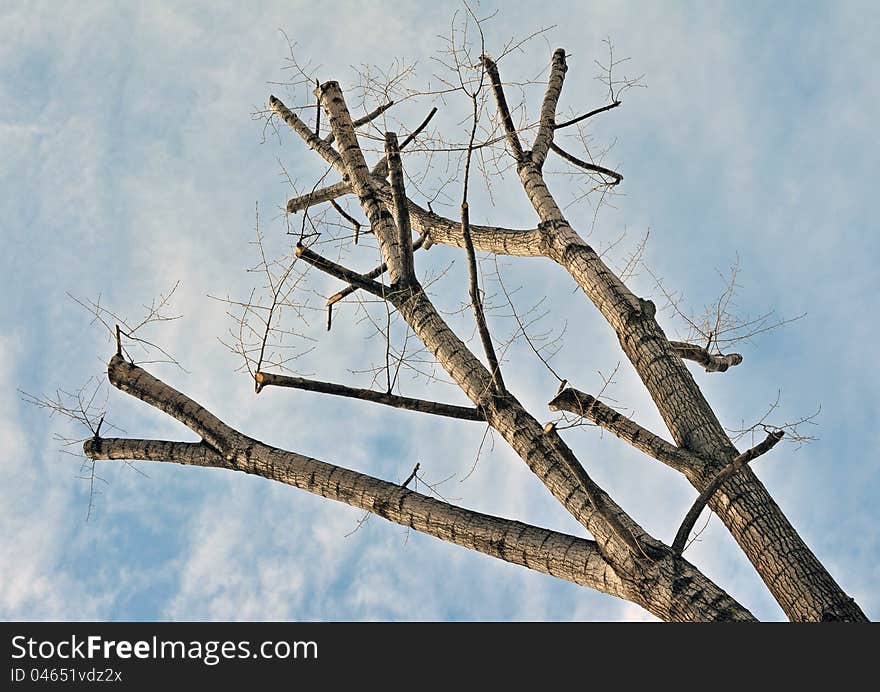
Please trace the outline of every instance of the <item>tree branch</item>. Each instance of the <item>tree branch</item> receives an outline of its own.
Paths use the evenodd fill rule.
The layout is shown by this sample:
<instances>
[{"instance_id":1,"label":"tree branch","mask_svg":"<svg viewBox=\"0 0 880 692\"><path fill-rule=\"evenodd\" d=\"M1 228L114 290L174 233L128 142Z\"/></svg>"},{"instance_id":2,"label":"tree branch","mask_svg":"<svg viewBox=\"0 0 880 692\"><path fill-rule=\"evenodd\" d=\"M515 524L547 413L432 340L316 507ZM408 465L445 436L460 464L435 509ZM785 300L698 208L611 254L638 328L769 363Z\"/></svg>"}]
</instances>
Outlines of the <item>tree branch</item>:
<instances>
[{"instance_id":1,"label":"tree branch","mask_svg":"<svg viewBox=\"0 0 880 692\"><path fill-rule=\"evenodd\" d=\"M378 515L388 520L469 549L622 598L630 598L632 589L608 565L599 552L595 542L518 522L465 509L418 493L399 485L301 455L256 443L251 463L244 465L228 461L203 444L149 440L102 438L84 442L84 451L91 460L143 460L232 469L274 480ZM741 619L748 619L748 611L742 610Z\"/></svg>"},{"instance_id":2,"label":"tree branch","mask_svg":"<svg viewBox=\"0 0 880 692\"><path fill-rule=\"evenodd\" d=\"M552 65L547 87L541 109L538 132L531 153L532 163L540 169L543 164L553 140L555 125L555 117L565 75L567 69L565 57L565 50L560 48L555 51L552 58Z\"/></svg>"},{"instance_id":3,"label":"tree branch","mask_svg":"<svg viewBox=\"0 0 880 692\"><path fill-rule=\"evenodd\" d=\"M353 121L353 126L357 128L367 124L378 117L387 110L394 105L394 101L391 100L386 103L379 106L373 111ZM324 138L324 142L330 145L335 141L335 135L331 132ZM320 112L320 102L318 105L318 109Z\"/></svg>"},{"instance_id":4,"label":"tree branch","mask_svg":"<svg viewBox=\"0 0 880 692\"><path fill-rule=\"evenodd\" d=\"M307 263L328 274L379 297L384 298L388 292L387 287L319 255L301 244L297 244L295 251L295 255Z\"/></svg>"},{"instance_id":5,"label":"tree branch","mask_svg":"<svg viewBox=\"0 0 880 692\"><path fill-rule=\"evenodd\" d=\"M108 366L108 378L115 387L151 405L175 418L201 437L209 445L218 452L225 455L239 434L193 400L159 380L143 369L128 362L118 355L114 355L110 360Z\"/></svg>"},{"instance_id":6,"label":"tree branch","mask_svg":"<svg viewBox=\"0 0 880 692\"><path fill-rule=\"evenodd\" d=\"M274 95L270 95L269 100L270 109L299 134L309 147L318 153L331 165L338 170L344 167L340 154L329 144L317 136L295 113L289 109L278 99Z\"/></svg>"},{"instance_id":7,"label":"tree branch","mask_svg":"<svg viewBox=\"0 0 880 692\"><path fill-rule=\"evenodd\" d=\"M328 308L358 290L358 286L350 285L327 299L326 304ZM387 270L387 266L384 262L361 276L365 279L374 279L382 275ZM422 235L413 242L413 250L416 251L423 247L426 241L426 236Z\"/></svg>"},{"instance_id":8,"label":"tree branch","mask_svg":"<svg viewBox=\"0 0 880 692\"><path fill-rule=\"evenodd\" d=\"M481 59L491 82L499 114L506 133L507 140L515 159L519 163L524 160L524 153L509 110L496 63L489 56L484 54Z\"/></svg>"},{"instance_id":9,"label":"tree branch","mask_svg":"<svg viewBox=\"0 0 880 692\"><path fill-rule=\"evenodd\" d=\"M663 552L654 549L660 547L656 541L651 541L649 536L622 513L619 515L611 510L604 498L605 494L596 486L572 451L562 439L553 425L549 424L544 431L551 445L575 478L589 499L595 510L603 519L618 539L628 547L636 557L646 556L651 557L659 557ZM632 526L625 526L625 521Z\"/></svg>"},{"instance_id":10,"label":"tree branch","mask_svg":"<svg viewBox=\"0 0 880 692\"><path fill-rule=\"evenodd\" d=\"M287 212L292 214L316 205L334 200L342 196L352 193L351 185L347 182L343 181L314 190L304 195L292 198L287 202L286 207Z\"/></svg>"},{"instance_id":11,"label":"tree branch","mask_svg":"<svg viewBox=\"0 0 880 692\"><path fill-rule=\"evenodd\" d=\"M706 348L685 342L669 341L678 356L698 363L704 367L706 372L725 372L730 367L738 365L743 362L743 357L737 353L733 353L724 355L720 354L711 354Z\"/></svg>"},{"instance_id":12,"label":"tree branch","mask_svg":"<svg viewBox=\"0 0 880 692\"><path fill-rule=\"evenodd\" d=\"M486 356L495 389L500 393L505 391L505 386L503 380L499 362L495 352L483 309L478 280L478 273L474 249L470 233L469 220L469 204L465 201L461 205L462 228L467 256L469 273L469 296L482 346Z\"/></svg>"},{"instance_id":13,"label":"tree branch","mask_svg":"<svg viewBox=\"0 0 880 692\"><path fill-rule=\"evenodd\" d=\"M680 556L684 550L687 539L700 515L715 493L727 479L738 472L754 459L772 449L784 436L784 430L769 432L766 439L754 447L739 455L723 468L718 473L700 494L686 515L676 535L672 545L672 549L676 556Z\"/></svg>"},{"instance_id":14,"label":"tree branch","mask_svg":"<svg viewBox=\"0 0 880 692\"><path fill-rule=\"evenodd\" d=\"M389 212L380 202L376 193L376 186L373 181L377 180L377 176L373 176L367 166L361 149L341 89L336 81L328 81L321 85L316 94L328 116L331 129L334 133L339 147L342 166L340 172L347 175L366 215L373 233L377 239L382 256L388 266L389 277L392 285L403 285L404 273L400 243L400 235Z\"/></svg>"},{"instance_id":15,"label":"tree branch","mask_svg":"<svg viewBox=\"0 0 880 692\"><path fill-rule=\"evenodd\" d=\"M616 185L622 181L623 176L619 173L603 166L584 161L570 154L562 149L554 143L551 143L549 147L552 150L565 160L585 170L602 174L613 178L614 182L610 185Z\"/></svg>"},{"instance_id":16,"label":"tree branch","mask_svg":"<svg viewBox=\"0 0 880 692\"><path fill-rule=\"evenodd\" d=\"M398 240L400 256L400 280L403 285L413 285L417 283L414 266L412 232L405 190L404 177L401 157L396 133L391 132L385 132L385 140L386 158L389 171L389 175L394 211L394 217L398 232Z\"/></svg>"},{"instance_id":17,"label":"tree branch","mask_svg":"<svg viewBox=\"0 0 880 692\"><path fill-rule=\"evenodd\" d=\"M288 213L295 213L314 205L332 200L345 195L353 193L351 186L346 180L311 192L305 195L290 199L286 206ZM401 151L419 135L438 111L435 106L418 127L404 139L399 148ZM387 160L384 156L371 170L371 174L384 179L387 174Z\"/></svg>"},{"instance_id":18,"label":"tree branch","mask_svg":"<svg viewBox=\"0 0 880 692\"><path fill-rule=\"evenodd\" d=\"M255 376L258 394L265 386L286 387L359 399L398 408L465 420L485 422L485 417L479 409L475 408L430 401L366 389L290 376L261 372L256 372Z\"/></svg>"},{"instance_id":19,"label":"tree branch","mask_svg":"<svg viewBox=\"0 0 880 692\"><path fill-rule=\"evenodd\" d=\"M622 102L618 100L616 100L611 103L602 107L597 108L560 124L555 124L555 129L561 129L575 124L596 115L620 106Z\"/></svg>"},{"instance_id":20,"label":"tree branch","mask_svg":"<svg viewBox=\"0 0 880 692\"><path fill-rule=\"evenodd\" d=\"M564 410L587 419L654 458L680 472L701 465L705 462L692 453L670 443L621 414L594 397L569 386L555 396L548 404L549 408L554 411Z\"/></svg>"}]
</instances>

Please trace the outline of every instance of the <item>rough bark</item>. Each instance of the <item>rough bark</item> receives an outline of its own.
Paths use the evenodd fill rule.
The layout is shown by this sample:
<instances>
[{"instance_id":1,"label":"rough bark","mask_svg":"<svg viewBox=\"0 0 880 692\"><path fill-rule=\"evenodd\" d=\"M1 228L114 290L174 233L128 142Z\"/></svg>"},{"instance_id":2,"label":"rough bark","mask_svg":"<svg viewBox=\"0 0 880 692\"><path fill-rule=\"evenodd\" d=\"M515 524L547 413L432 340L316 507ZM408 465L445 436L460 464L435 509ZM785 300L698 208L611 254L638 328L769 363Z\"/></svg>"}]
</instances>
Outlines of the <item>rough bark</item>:
<instances>
[{"instance_id":1,"label":"rough bark","mask_svg":"<svg viewBox=\"0 0 880 692\"><path fill-rule=\"evenodd\" d=\"M648 389L677 445L704 461L683 469L690 482L701 492L722 468L738 455L678 353L654 319L654 305L635 296L602 261L597 252L576 233L557 206L539 171L523 150L504 101L497 69L489 58L484 58L498 102L499 111L524 189L541 222L535 231L472 226L473 247L494 253L549 257L567 270L615 330L622 348ZM864 619L864 614L835 582L798 535L764 487L747 468L714 494L710 505L722 519L787 615L793 620ZM436 243L447 243L463 247L467 245L459 224L409 204L413 227ZM386 182L373 175L368 185L373 194L386 208L393 202ZM344 176L349 173L339 159L328 155L303 138Z\"/></svg>"},{"instance_id":2,"label":"rough bark","mask_svg":"<svg viewBox=\"0 0 880 692\"><path fill-rule=\"evenodd\" d=\"M343 177L343 181L289 201L290 212L355 193L379 245L384 263L363 276L298 245L298 257L350 285L328 300L328 306L360 288L388 301L476 407L457 407L259 372L258 388L269 384L293 386L490 423L545 486L596 540L589 541L455 507L390 483L256 441L231 428L189 398L115 355L107 371L112 384L180 420L200 436L200 443L92 438L83 447L92 459L146 459L236 469L289 484L360 508L443 539L627 599L668 620L750 620L752 615L679 555L694 517L706 502L721 518L787 615L794 620L865 620L865 616L818 561L746 464L764 448L738 454L682 359L697 361L709 372L723 371L743 361L739 354L711 354L705 348L668 340L655 318L654 304L633 294L567 221L543 178L542 166L550 150L582 168L621 180L620 173L580 160L553 142L555 130L619 105L618 101L557 126L555 117L567 67L564 50L555 50L533 147L525 151L509 111L497 65L486 55L482 59L520 182L540 221L536 228L522 230L469 224L465 191L462 223L437 215L406 198L399 152L426 125L431 116L398 147L395 134L386 134L387 154L372 169L368 168L340 87L335 81L319 85L315 92L331 131L324 140L273 95L269 107ZM580 391L566 388L550 402L551 408L580 414L685 475L701 494L685 521L672 549L650 535L597 484L552 426L544 428L502 384L490 352L488 369L449 328L416 279L413 249L442 242L475 251L548 258L565 268L614 330L621 346L655 402L675 444L666 441ZM374 281L387 270L390 286ZM413 229L422 236L413 244Z\"/></svg>"},{"instance_id":3,"label":"rough bark","mask_svg":"<svg viewBox=\"0 0 880 692\"><path fill-rule=\"evenodd\" d=\"M85 441L83 450L93 460L119 459L161 461L241 471L286 484L374 513L388 520L480 552L638 603L660 618L678 621L728 620L754 620L753 616L686 561L667 553L663 560L634 562L630 573L613 567L598 543L513 521L478 513L424 496L405 487L260 442L233 429L195 401L116 354L108 363L108 377L114 386L174 417L203 438L199 443L93 437Z\"/></svg>"}]
</instances>

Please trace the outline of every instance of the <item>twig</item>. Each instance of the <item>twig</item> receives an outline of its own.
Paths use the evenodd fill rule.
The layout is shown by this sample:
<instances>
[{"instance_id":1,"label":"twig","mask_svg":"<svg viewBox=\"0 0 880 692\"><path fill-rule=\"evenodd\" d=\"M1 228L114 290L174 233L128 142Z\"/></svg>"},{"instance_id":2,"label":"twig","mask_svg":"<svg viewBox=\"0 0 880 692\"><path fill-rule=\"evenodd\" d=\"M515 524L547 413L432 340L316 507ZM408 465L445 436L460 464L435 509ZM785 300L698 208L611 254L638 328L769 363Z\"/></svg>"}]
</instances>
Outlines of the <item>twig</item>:
<instances>
[{"instance_id":1,"label":"twig","mask_svg":"<svg viewBox=\"0 0 880 692\"><path fill-rule=\"evenodd\" d=\"M354 231L354 244L357 245L358 243L360 229L362 225L359 221L349 214L337 203L335 199L331 199L330 203L335 210L347 221L352 224Z\"/></svg>"},{"instance_id":2,"label":"twig","mask_svg":"<svg viewBox=\"0 0 880 692\"><path fill-rule=\"evenodd\" d=\"M589 112L554 126L556 130L564 128L575 124L601 113L620 106L622 102L618 100L604 106L593 110Z\"/></svg>"},{"instance_id":3,"label":"twig","mask_svg":"<svg viewBox=\"0 0 880 692\"><path fill-rule=\"evenodd\" d=\"M415 478L420 467L420 463L416 463L411 473L407 478L400 486L406 488L410 482Z\"/></svg>"}]
</instances>

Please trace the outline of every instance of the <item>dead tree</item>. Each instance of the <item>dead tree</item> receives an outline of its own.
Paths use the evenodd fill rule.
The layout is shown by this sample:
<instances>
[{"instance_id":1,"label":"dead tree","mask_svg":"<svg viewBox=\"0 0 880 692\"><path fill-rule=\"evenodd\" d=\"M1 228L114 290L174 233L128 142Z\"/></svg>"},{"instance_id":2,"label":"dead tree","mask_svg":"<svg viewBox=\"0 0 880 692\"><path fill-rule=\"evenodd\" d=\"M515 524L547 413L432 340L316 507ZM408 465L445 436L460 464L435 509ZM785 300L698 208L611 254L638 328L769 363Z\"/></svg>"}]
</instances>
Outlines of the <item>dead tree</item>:
<instances>
[{"instance_id":1,"label":"dead tree","mask_svg":"<svg viewBox=\"0 0 880 692\"><path fill-rule=\"evenodd\" d=\"M338 279L343 289L327 301L328 309L350 294L370 295L396 313L472 403L470 407L399 396L391 391L381 392L269 372L261 350L252 373L258 394L265 386L288 387L339 395L466 421L483 421L500 435L591 538L578 537L479 513L421 494L401 485L263 443L227 425L193 400L126 359L121 345L108 364L111 385L178 419L201 438L197 443L101 437L99 427L83 446L91 460L143 460L225 468L257 475L333 499L435 537L634 602L662 619L671 621L754 620L752 614L681 555L699 513L707 504L724 523L789 618L796 621L865 620L865 616L812 553L747 464L779 443L784 431L768 427L766 440L743 452L736 449L682 359L698 362L708 371L721 372L742 362L741 356L696 344L671 341L657 322L655 304L632 293L565 217L544 176L545 161L551 154L613 186L622 180L620 173L567 152L554 138L558 130L618 106L620 100L558 124L558 102L567 70L565 50L553 52L538 121L527 129L515 122L496 61L484 53L475 67L477 77L459 85L474 105L459 218L445 218L408 197L401 153L419 132L401 142L395 132L384 133L384 156L369 167L357 129L385 110L353 120L340 84L330 80L314 90L319 108L314 128L273 95L268 99L271 113L290 128L342 181L320 186L288 202L291 215L327 202L354 226L355 234L373 233L383 260L372 272L357 272L316 251L312 233L301 232L293 261ZM607 322L656 405L675 443L670 443L586 393L562 383L557 393L547 392L550 410L568 412L598 425L685 476L700 494L671 543L650 535L595 482L556 428L525 409L502 375L503 366L487 324L483 294L479 284L475 252L550 259L570 275ZM537 216L537 226L521 229L471 224L466 183L475 146L478 98L491 96L500 141ZM436 243L464 249L470 274L468 294L483 359L455 333L420 283L417 251ZM367 220L361 224L336 201L353 194ZM329 135L321 137L322 116Z\"/></svg>"}]
</instances>

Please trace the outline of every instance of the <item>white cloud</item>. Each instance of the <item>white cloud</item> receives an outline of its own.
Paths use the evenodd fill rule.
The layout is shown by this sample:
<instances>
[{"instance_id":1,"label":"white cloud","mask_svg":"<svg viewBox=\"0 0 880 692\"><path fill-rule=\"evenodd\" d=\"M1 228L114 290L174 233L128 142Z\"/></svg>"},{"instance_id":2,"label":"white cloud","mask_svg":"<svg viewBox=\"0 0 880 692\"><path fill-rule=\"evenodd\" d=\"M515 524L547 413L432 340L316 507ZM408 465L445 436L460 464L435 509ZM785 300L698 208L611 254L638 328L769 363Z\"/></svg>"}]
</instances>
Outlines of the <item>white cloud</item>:
<instances>
[{"instance_id":1,"label":"white cloud","mask_svg":"<svg viewBox=\"0 0 880 692\"><path fill-rule=\"evenodd\" d=\"M458 475L439 489L469 507L576 532L577 527L501 441L464 484L483 430L478 426L342 403L320 395L270 390L258 396L216 339L227 327L220 305L204 299L207 293L243 296L259 280L241 270L252 263L253 203L259 199L263 231L276 243L283 227L274 217L285 195L275 156L304 181L321 165L291 134L259 146L261 127L247 116L263 104L287 52L277 27L288 29L302 58L321 56L321 76L351 83L350 65L405 56L419 61L420 80L435 68L425 59L437 42L412 40L412 36L445 32L451 10L404 3L392 16L376 5L366 14L342 10L330 33L323 17L284 2L225 14L154 3L147 9L31 3L0 18L0 60L13 66L14 86L1 87L0 142L11 164L2 233L15 247L13 318L22 329L3 341L2 436L11 483L2 490L12 530L4 537L0 608L7 617L113 617L125 613L181 619L359 618L642 618L640 609L416 536L376 519L347 539L360 514L297 491L234 475L173 467L147 468L151 480L108 466L112 484L100 502L105 514L85 530L80 523L82 491L35 419L24 416L13 393L25 368L49 389L99 369L112 347L85 330L85 317L61 297L66 289L91 298L102 290L106 302L130 316L180 278L174 306L185 318L151 333L191 371L155 370L233 425L273 443L391 479L402 479L416 460L429 480ZM762 340L763 353L746 352L747 363L725 376L698 376L726 424L754 410L782 381L798 403L811 396L805 383L827 369L822 385L850 417L869 406L876 378L862 367L865 347L878 335L870 320L859 318L872 253L861 235L847 235L866 221L865 191L842 166L810 177L798 172L811 162L831 162L850 134L861 143L846 152L866 176L870 137L877 80L864 79L862 65L871 65L870 37L835 44L846 48L819 83L840 85L857 66L848 100L828 99L796 115L765 92L784 56L750 55L749 19L730 6L702 14L676 5L573 4L549 40L573 51L562 104L578 112L603 101L591 60L604 57L601 40L609 33L635 72L647 72L648 90L628 93L625 106L594 125L599 140L621 139L607 163L624 165L627 196L602 213L594 241L604 245L626 225L634 235L652 226L651 263L701 304L714 278L713 270L742 249L757 289L745 294L746 307L758 309L771 297L790 314L806 303L845 338L821 340L812 326L809 344ZM694 493L681 478L591 429L566 433L594 476L659 537L669 540ZM547 293L557 328L568 315L567 348L554 363L583 389L602 386L595 370L610 371L619 358L613 334L557 267L523 260L504 272L508 285L531 282ZM866 595L872 582L865 540L840 549L809 508L829 477L849 503L839 518L867 532L871 489L827 468L787 481L770 461L759 469L839 569ZM775 618L779 611L716 519L693 552L696 562L759 614ZM347 308L338 312L332 334L322 332L323 314L313 318L319 349L305 363L325 379L351 378L345 369L382 358ZM112 410L131 436L193 437L170 419L114 391ZM506 376L540 418L556 382L515 348ZM662 421L626 363L612 392L645 425L662 432ZM497 205L478 214L524 227L534 222L521 190L499 184ZM489 25L493 44L535 28L538 4L522 4ZM552 48L541 39L503 64L509 78L534 73ZM591 208L566 212L585 232L593 217ZM840 14L835 36L850 32L859 18ZM137 556L145 535L162 555ZM873 446L853 441L850 453L855 460ZM462 401L447 388L434 387L437 397ZM469 334L470 315L450 319ZM845 258L829 266L828 245ZM642 293L652 290L645 276L634 282ZM791 143L781 142L782 125L792 128ZM449 255L437 247L423 262ZM827 200L817 204L816 177ZM112 564L94 559L111 550ZM852 278L840 281L840 261ZM450 276L464 276L460 260ZM816 43L804 28L803 45Z\"/></svg>"}]
</instances>

